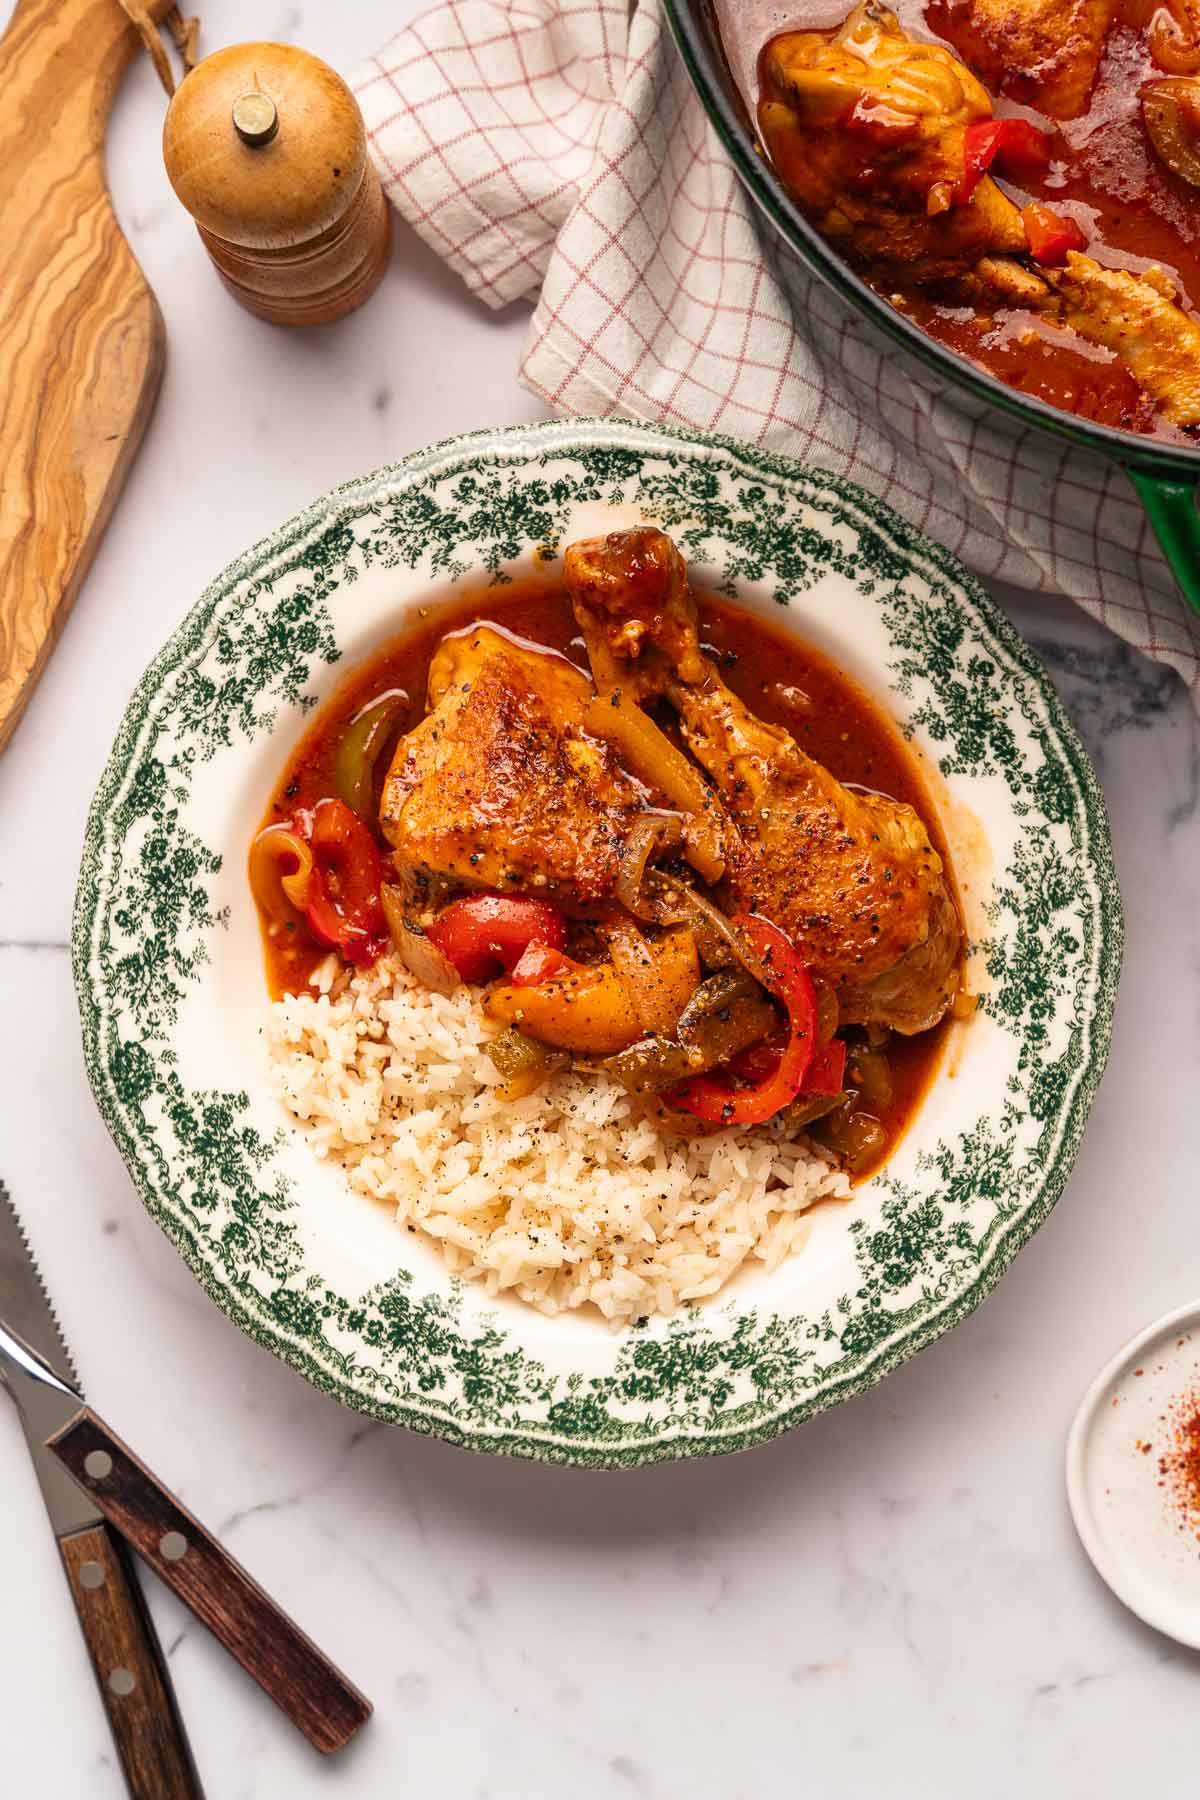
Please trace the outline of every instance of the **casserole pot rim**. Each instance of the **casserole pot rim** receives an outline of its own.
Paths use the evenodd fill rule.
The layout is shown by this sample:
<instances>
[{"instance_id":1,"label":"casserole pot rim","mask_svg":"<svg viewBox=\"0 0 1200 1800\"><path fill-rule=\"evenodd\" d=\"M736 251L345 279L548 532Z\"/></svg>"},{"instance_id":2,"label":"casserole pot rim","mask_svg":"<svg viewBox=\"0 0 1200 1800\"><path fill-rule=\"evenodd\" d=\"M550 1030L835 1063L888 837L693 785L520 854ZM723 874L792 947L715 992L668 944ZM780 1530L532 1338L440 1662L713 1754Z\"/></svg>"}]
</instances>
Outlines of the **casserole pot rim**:
<instances>
[{"instance_id":1,"label":"casserole pot rim","mask_svg":"<svg viewBox=\"0 0 1200 1800\"><path fill-rule=\"evenodd\" d=\"M1009 386L933 338L879 295L829 246L791 198L758 144L757 132L730 99L715 61L720 32L708 0L663 0L675 42L706 113L746 189L782 239L828 286L929 368L1015 420L1113 460L1131 472L1195 484L1200 481L1200 447L1174 445L1087 420ZM1144 501L1147 493L1135 480Z\"/></svg>"}]
</instances>

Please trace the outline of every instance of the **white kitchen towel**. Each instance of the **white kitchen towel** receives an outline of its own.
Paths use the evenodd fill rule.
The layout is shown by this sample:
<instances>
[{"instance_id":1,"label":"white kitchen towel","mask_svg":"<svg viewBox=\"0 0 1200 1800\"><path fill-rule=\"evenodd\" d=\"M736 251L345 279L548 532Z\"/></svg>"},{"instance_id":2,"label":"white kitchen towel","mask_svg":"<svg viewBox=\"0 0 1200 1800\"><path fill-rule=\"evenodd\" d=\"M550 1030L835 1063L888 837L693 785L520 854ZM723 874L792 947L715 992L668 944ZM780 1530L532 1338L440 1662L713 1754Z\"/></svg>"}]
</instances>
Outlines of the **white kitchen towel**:
<instances>
[{"instance_id":1,"label":"white kitchen towel","mask_svg":"<svg viewBox=\"0 0 1200 1800\"><path fill-rule=\"evenodd\" d=\"M857 479L985 575L1073 598L1138 649L1177 668L1200 701L1200 625L1180 597L1128 480L1116 467L1007 422L966 416L782 247L757 218L696 98L656 0L444 0L387 44L353 79L375 161L395 208L489 306L536 300L520 375L557 413L622 415L728 434Z\"/></svg>"}]
</instances>

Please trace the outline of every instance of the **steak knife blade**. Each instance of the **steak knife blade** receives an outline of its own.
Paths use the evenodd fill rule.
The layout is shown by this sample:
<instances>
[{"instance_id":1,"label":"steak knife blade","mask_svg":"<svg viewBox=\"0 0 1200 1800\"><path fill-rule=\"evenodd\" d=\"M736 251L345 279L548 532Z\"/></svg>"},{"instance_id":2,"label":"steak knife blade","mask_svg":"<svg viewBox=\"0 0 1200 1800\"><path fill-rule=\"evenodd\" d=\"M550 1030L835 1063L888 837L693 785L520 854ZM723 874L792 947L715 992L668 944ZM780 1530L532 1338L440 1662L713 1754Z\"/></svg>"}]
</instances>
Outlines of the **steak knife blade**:
<instances>
[{"instance_id":1,"label":"steak knife blade","mask_svg":"<svg viewBox=\"0 0 1200 1800\"><path fill-rule=\"evenodd\" d=\"M68 1386L78 1388L78 1376L35 1260L4 1183L0 1179L0 1319L42 1357Z\"/></svg>"},{"instance_id":2,"label":"steak knife blade","mask_svg":"<svg viewBox=\"0 0 1200 1800\"><path fill-rule=\"evenodd\" d=\"M47 1446L47 1440L85 1407L74 1366L34 1258L4 1185L0 1181L0 1344L9 1347L13 1362L20 1363L20 1349L31 1349L52 1372L61 1387L39 1380L4 1377L5 1359L0 1355L0 1379L13 1388L19 1416L52 1526L58 1537L100 1523L101 1513Z\"/></svg>"}]
</instances>

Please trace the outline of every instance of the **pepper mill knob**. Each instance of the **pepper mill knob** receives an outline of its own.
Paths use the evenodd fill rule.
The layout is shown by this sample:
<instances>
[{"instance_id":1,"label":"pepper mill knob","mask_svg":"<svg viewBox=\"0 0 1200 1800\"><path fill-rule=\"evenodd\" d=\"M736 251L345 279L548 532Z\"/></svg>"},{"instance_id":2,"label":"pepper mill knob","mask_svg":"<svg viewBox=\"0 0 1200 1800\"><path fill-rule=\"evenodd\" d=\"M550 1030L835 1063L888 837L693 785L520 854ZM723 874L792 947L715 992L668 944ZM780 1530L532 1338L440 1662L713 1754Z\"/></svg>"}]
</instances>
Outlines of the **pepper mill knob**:
<instances>
[{"instance_id":1,"label":"pepper mill knob","mask_svg":"<svg viewBox=\"0 0 1200 1800\"><path fill-rule=\"evenodd\" d=\"M278 127L278 114L273 101L269 97L256 90L240 96L234 103L232 113L234 127L243 143L256 147L269 143L276 134Z\"/></svg>"},{"instance_id":2,"label":"pepper mill knob","mask_svg":"<svg viewBox=\"0 0 1200 1800\"><path fill-rule=\"evenodd\" d=\"M367 154L365 128L353 95L335 71L318 58L293 46L256 42L224 48L203 59L178 87L165 118L163 148L168 176L226 286L252 313L274 322L295 325L325 323L346 315L370 296L385 272L390 244L390 217L378 178Z\"/></svg>"}]
</instances>

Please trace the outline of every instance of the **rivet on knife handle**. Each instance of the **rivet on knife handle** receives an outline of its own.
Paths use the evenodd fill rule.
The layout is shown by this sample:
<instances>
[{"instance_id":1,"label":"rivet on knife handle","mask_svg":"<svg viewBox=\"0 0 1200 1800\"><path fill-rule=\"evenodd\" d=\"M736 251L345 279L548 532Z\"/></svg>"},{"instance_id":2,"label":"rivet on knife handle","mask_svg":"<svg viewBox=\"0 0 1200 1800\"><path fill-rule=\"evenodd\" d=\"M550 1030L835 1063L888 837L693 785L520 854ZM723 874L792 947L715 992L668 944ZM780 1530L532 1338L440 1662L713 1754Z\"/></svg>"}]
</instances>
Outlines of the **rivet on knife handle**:
<instances>
[{"instance_id":1,"label":"rivet on knife handle","mask_svg":"<svg viewBox=\"0 0 1200 1800\"><path fill-rule=\"evenodd\" d=\"M159 1642L118 1539L106 1524L99 1522L60 1539L62 1558L132 1800L203 1800L203 1794L163 1662Z\"/></svg>"},{"instance_id":2,"label":"rivet on knife handle","mask_svg":"<svg viewBox=\"0 0 1200 1800\"><path fill-rule=\"evenodd\" d=\"M94 1504L323 1754L339 1750L371 1715L371 1703L319 1650L252 1578L166 1489L93 1411L82 1409L47 1445L94 1500Z\"/></svg>"}]
</instances>

